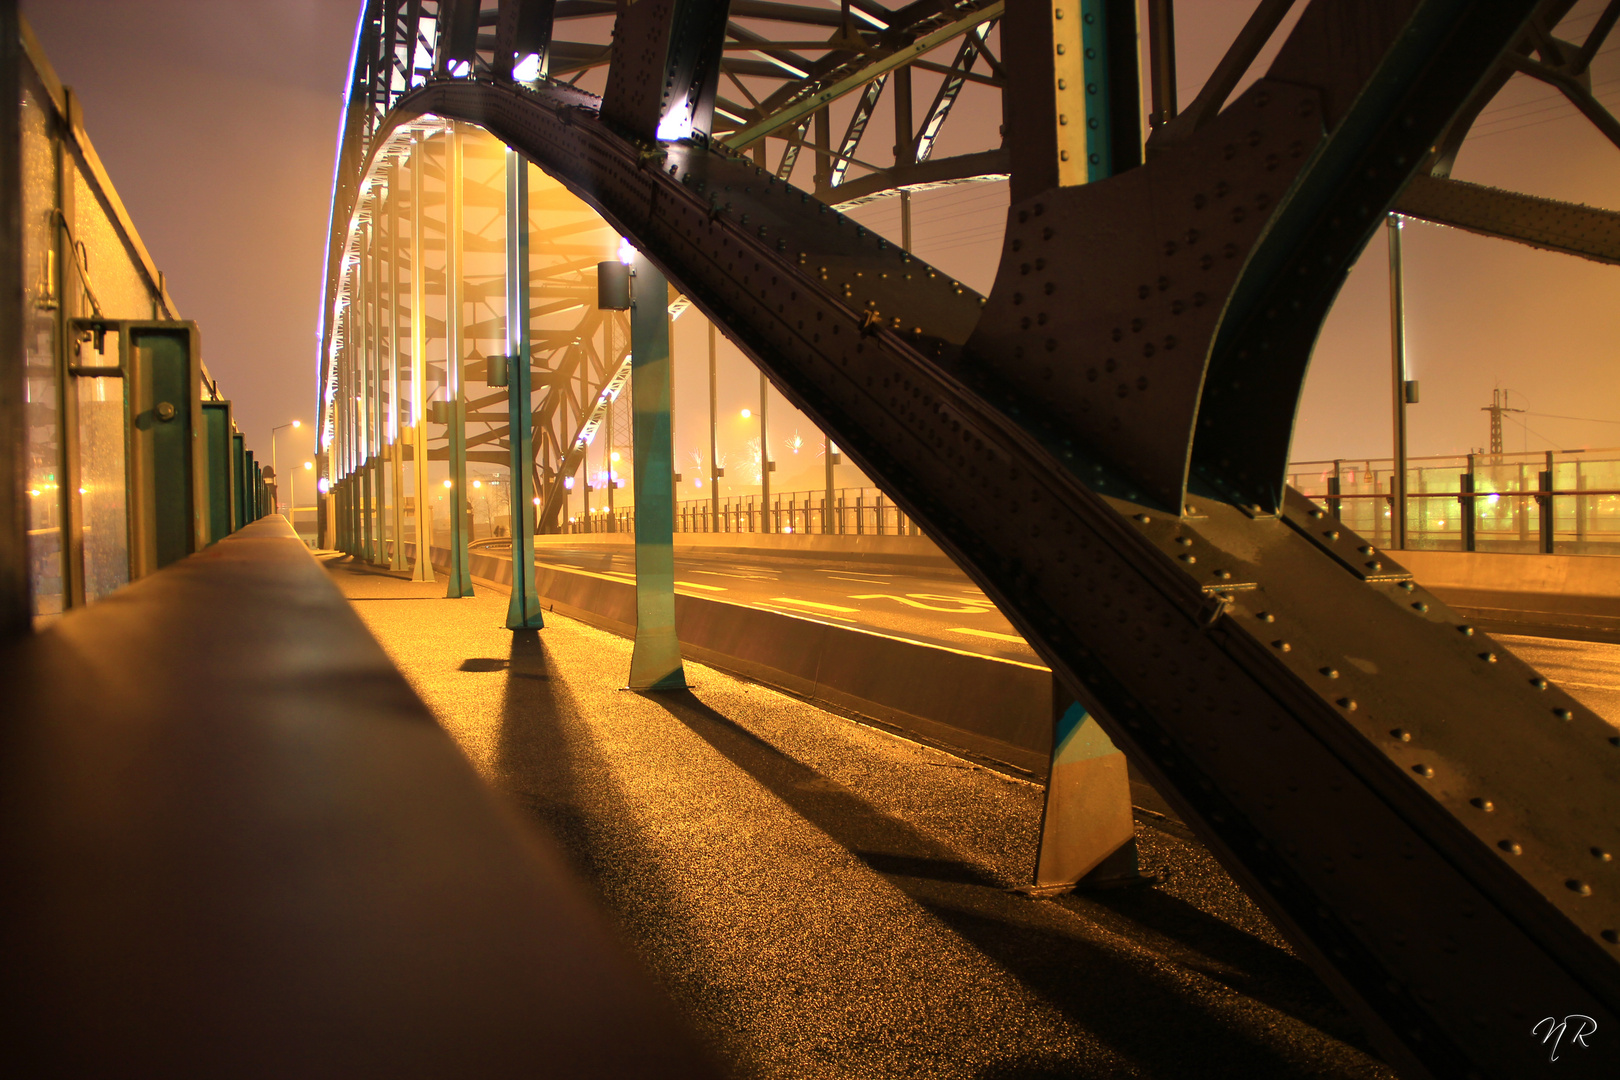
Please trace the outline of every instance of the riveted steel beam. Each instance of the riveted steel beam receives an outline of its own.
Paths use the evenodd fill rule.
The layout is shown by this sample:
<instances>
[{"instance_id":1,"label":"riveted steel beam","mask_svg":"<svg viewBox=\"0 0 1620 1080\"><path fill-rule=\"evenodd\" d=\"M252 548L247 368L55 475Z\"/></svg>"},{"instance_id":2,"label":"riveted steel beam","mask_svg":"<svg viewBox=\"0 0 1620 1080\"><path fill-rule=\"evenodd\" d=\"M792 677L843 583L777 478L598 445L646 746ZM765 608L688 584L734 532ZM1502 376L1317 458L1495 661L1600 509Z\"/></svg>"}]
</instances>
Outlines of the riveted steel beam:
<instances>
[{"instance_id":1,"label":"riveted steel beam","mask_svg":"<svg viewBox=\"0 0 1620 1080\"><path fill-rule=\"evenodd\" d=\"M1413 177L1396 204L1396 210L1406 216L1608 264L1620 265L1620 212L1521 194L1447 178L1419 175Z\"/></svg>"}]
</instances>

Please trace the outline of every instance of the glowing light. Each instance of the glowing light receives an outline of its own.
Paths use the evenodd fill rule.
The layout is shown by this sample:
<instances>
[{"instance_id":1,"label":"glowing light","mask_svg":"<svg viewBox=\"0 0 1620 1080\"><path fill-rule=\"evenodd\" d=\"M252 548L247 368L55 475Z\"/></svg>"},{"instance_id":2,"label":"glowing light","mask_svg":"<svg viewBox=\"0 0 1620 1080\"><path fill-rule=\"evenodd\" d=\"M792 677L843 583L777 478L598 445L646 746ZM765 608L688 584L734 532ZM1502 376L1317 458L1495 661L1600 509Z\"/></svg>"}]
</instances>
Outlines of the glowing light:
<instances>
[{"instance_id":1,"label":"glowing light","mask_svg":"<svg viewBox=\"0 0 1620 1080\"><path fill-rule=\"evenodd\" d=\"M303 463L303 468L307 471L313 470L313 464L310 460Z\"/></svg>"},{"instance_id":2,"label":"glowing light","mask_svg":"<svg viewBox=\"0 0 1620 1080\"><path fill-rule=\"evenodd\" d=\"M296 419L291 422L291 426L296 429L301 427L301 421Z\"/></svg>"},{"instance_id":3,"label":"glowing light","mask_svg":"<svg viewBox=\"0 0 1620 1080\"><path fill-rule=\"evenodd\" d=\"M480 489L482 485L480 480L472 480L472 487L475 489Z\"/></svg>"},{"instance_id":4,"label":"glowing light","mask_svg":"<svg viewBox=\"0 0 1620 1080\"><path fill-rule=\"evenodd\" d=\"M630 243L627 238L621 238L617 251L617 258L624 265L628 266L632 263L636 253L635 249Z\"/></svg>"},{"instance_id":5,"label":"glowing light","mask_svg":"<svg viewBox=\"0 0 1620 1080\"><path fill-rule=\"evenodd\" d=\"M752 414L750 409L746 408L741 410L741 416L744 420L751 418Z\"/></svg>"},{"instance_id":6,"label":"glowing light","mask_svg":"<svg viewBox=\"0 0 1620 1080\"><path fill-rule=\"evenodd\" d=\"M784 533L791 533L794 531L792 526L783 526L782 530L780 530Z\"/></svg>"},{"instance_id":7,"label":"glowing light","mask_svg":"<svg viewBox=\"0 0 1620 1080\"><path fill-rule=\"evenodd\" d=\"M78 493L82 495L88 493L87 488L82 486L78 488Z\"/></svg>"},{"instance_id":8,"label":"glowing light","mask_svg":"<svg viewBox=\"0 0 1620 1080\"><path fill-rule=\"evenodd\" d=\"M695 132L690 102L683 99L661 118L656 133L656 138L660 141L672 141L690 137Z\"/></svg>"},{"instance_id":9,"label":"glowing light","mask_svg":"<svg viewBox=\"0 0 1620 1080\"><path fill-rule=\"evenodd\" d=\"M540 498L537 496L532 499L532 501L534 506L538 507L542 504Z\"/></svg>"},{"instance_id":10,"label":"glowing light","mask_svg":"<svg viewBox=\"0 0 1620 1080\"><path fill-rule=\"evenodd\" d=\"M541 65L541 56L537 53L531 53L521 58L513 67L512 74L514 80L520 82L534 82L540 77Z\"/></svg>"},{"instance_id":11,"label":"glowing light","mask_svg":"<svg viewBox=\"0 0 1620 1080\"><path fill-rule=\"evenodd\" d=\"M700 479L694 479L693 481L694 487L699 488L703 487L703 481Z\"/></svg>"},{"instance_id":12,"label":"glowing light","mask_svg":"<svg viewBox=\"0 0 1620 1080\"><path fill-rule=\"evenodd\" d=\"M37 489L30 489L28 494L32 497L37 497L42 493Z\"/></svg>"},{"instance_id":13,"label":"glowing light","mask_svg":"<svg viewBox=\"0 0 1620 1080\"><path fill-rule=\"evenodd\" d=\"M1496 493L1493 493L1488 496L1487 502L1492 505L1494 505L1500 500L1500 495Z\"/></svg>"},{"instance_id":14,"label":"glowing light","mask_svg":"<svg viewBox=\"0 0 1620 1080\"><path fill-rule=\"evenodd\" d=\"M621 460L620 452L614 451L610 453L610 460L616 463Z\"/></svg>"},{"instance_id":15,"label":"glowing light","mask_svg":"<svg viewBox=\"0 0 1620 1080\"><path fill-rule=\"evenodd\" d=\"M452 488L453 485L452 480L447 478L443 482L443 486L447 489Z\"/></svg>"},{"instance_id":16,"label":"glowing light","mask_svg":"<svg viewBox=\"0 0 1620 1080\"><path fill-rule=\"evenodd\" d=\"M564 479L564 486L566 491L573 491L575 484L574 477L570 476Z\"/></svg>"},{"instance_id":17,"label":"glowing light","mask_svg":"<svg viewBox=\"0 0 1620 1080\"><path fill-rule=\"evenodd\" d=\"M470 70L471 65L470 61L464 60L454 62L450 65L449 72L453 77L460 78L466 77Z\"/></svg>"},{"instance_id":18,"label":"glowing light","mask_svg":"<svg viewBox=\"0 0 1620 1080\"><path fill-rule=\"evenodd\" d=\"M317 481L317 489L320 494L324 495L328 493L330 489L330 482L327 478L323 477Z\"/></svg>"}]
</instances>

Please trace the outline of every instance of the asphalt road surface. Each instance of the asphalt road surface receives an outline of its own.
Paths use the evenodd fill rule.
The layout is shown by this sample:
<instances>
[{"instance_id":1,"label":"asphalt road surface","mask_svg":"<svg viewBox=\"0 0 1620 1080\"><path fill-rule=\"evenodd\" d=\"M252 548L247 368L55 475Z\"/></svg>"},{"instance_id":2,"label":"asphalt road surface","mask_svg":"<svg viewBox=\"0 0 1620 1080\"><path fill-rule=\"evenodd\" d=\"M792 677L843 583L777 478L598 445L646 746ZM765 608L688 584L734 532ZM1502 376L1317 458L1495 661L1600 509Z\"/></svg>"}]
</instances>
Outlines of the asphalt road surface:
<instances>
[{"instance_id":1,"label":"asphalt road surface","mask_svg":"<svg viewBox=\"0 0 1620 1080\"><path fill-rule=\"evenodd\" d=\"M984 655L1039 665L1040 659L997 608L965 575L946 571L876 566L870 571L820 568L812 560L770 561L731 554L676 554L676 592L821 620ZM537 552L538 565L585 572L634 583L634 552L628 545L545 546Z\"/></svg>"},{"instance_id":2,"label":"asphalt road surface","mask_svg":"<svg viewBox=\"0 0 1620 1080\"><path fill-rule=\"evenodd\" d=\"M989 599L964 575L947 571L876 565L869 571L821 568L811 560L768 560L726 553L676 554L676 591L844 625L973 653L1037 665L1043 662ZM1497 633L1493 637L1607 721L1620 727L1620 645ZM538 564L634 583L634 551L626 545L543 546L537 555Z\"/></svg>"}]
</instances>

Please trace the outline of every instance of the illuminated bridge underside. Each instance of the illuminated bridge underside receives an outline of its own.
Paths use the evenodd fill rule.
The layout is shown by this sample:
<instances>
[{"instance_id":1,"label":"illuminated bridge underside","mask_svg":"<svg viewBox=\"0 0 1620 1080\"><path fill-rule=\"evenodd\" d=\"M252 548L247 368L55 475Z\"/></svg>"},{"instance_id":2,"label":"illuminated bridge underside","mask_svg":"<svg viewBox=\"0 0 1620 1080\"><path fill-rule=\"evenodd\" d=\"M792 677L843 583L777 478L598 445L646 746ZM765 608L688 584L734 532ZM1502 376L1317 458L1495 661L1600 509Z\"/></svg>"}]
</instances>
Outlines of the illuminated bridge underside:
<instances>
[{"instance_id":1,"label":"illuminated bridge underside","mask_svg":"<svg viewBox=\"0 0 1620 1080\"><path fill-rule=\"evenodd\" d=\"M609 129L579 93L445 79L400 100L384 128L430 114L480 124L600 209L967 569L1374 1032L1385 1055L1411 1075L1527 1076L1546 1052L1526 1032L1547 1012L1588 1014L1611 1032L1620 1021L1620 867L1593 854L1620 849L1620 742L1614 731L1452 614L1391 561L1280 484L1294 407L1314 335L1347 269L1400 190L1415 162L1510 42L1532 5L1520 2L1358 5L1317 0L1304 14L1269 75L1204 129L1146 165L1099 184L1048 191L1013 204L997 288L985 301L754 165L689 144L641 144ZM1560 1060L1571 1076L1602 1068L1594 1054Z\"/></svg>"}]
</instances>

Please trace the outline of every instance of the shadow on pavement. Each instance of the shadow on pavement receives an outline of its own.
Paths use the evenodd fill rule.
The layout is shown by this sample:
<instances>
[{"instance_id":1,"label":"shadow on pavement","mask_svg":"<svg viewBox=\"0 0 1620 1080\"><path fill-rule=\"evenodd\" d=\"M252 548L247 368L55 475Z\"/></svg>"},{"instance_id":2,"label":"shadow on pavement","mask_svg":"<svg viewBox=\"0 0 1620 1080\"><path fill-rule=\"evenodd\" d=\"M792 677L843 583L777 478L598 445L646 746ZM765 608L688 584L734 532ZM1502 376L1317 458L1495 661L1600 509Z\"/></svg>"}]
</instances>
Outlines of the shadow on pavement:
<instances>
[{"instance_id":1,"label":"shadow on pavement","mask_svg":"<svg viewBox=\"0 0 1620 1080\"><path fill-rule=\"evenodd\" d=\"M1250 1036L1248 1031L1275 1030L1275 1022L1261 1015L1242 1026L1232 1023L1230 1011L1244 1006L1228 1000L1218 1014L1206 1005L1208 990L1192 985L1161 956L1111 947L1075 936L1072 915L1059 906L1010 893L945 846L774 747L684 690L646 695L816 827L846 848L1072 1020L1154 1074L1168 1076L1351 1076L1382 1072L1374 1063L1328 1045L1282 1047ZM1227 965L1198 972L1364 1051L1367 1044L1357 1025L1302 964L1286 972L1276 964L1274 947L1229 928L1217 948ZM1130 919L1138 912L1156 931L1193 937L1195 950L1223 924L1178 901L1133 900L1121 893L1112 910ZM1038 1062L984 1075L1033 1078L1057 1074ZM1240 950L1234 934L1249 942ZM1290 1039L1278 1032L1277 1044Z\"/></svg>"}]
</instances>

